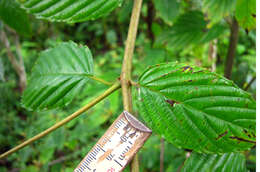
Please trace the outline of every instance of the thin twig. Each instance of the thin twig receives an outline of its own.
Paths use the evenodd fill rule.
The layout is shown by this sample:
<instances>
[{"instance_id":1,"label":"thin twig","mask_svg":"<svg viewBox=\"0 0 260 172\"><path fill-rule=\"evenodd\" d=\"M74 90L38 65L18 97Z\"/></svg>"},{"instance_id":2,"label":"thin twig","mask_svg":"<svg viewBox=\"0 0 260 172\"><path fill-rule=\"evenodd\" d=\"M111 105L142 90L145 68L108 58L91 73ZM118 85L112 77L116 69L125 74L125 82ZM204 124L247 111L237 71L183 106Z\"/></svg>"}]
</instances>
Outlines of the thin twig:
<instances>
[{"instance_id":1,"label":"thin twig","mask_svg":"<svg viewBox=\"0 0 260 172\"><path fill-rule=\"evenodd\" d=\"M209 59L211 62L211 70L212 72L216 72L216 65L217 49L217 39L216 39L212 41L211 41L209 45L209 52L208 56L209 54Z\"/></svg>"},{"instance_id":2,"label":"thin twig","mask_svg":"<svg viewBox=\"0 0 260 172\"><path fill-rule=\"evenodd\" d=\"M236 53L236 49L239 37L239 26L238 21L234 18L233 18L231 27L230 28L230 32L229 45L228 52L226 58L225 67L224 76L229 79L231 78L233 65Z\"/></svg>"},{"instance_id":3,"label":"thin twig","mask_svg":"<svg viewBox=\"0 0 260 172\"><path fill-rule=\"evenodd\" d=\"M65 161L70 160L75 157L79 155L81 155L79 154L83 151L81 150L79 150L75 152L66 156L59 157L59 158L52 161L48 163L48 167L53 166L53 165L61 163Z\"/></svg>"},{"instance_id":4,"label":"thin twig","mask_svg":"<svg viewBox=\"0 0 260 172\"><path fill-rule=\"evenodd\" d=\"M95 76L87 76L93 80L97 81L105 85L111 86L113 83L109 82Z\"/></svg>"},{"instance_id":5,"label":"thin twig","mask_svg":"<svg viewBox=\"0 0 260 172\"><path fill-rule=\"evenodd\" d=\"M102 94L80 109L72 114L61 121L55 124L51 127L35 136L31 138L17 146L10 150L0 155L0 159L5 157L17 151L43 137L47 135L55 130L60 127L67 123L73 119L77 117L95 105L108 96L118 89L120 88L120 82L116 81L118 82L115 83Z\"/></svg>"},{"instance_id":6,"label":"thin twig","mask_svg":"<svg viewBox=\"0 0 260 172\"><path fill-rule=\"evenodd\" d=\"M138 27L138 26L140 15L142 4L142 0L134 0L134 2L128 33L125 50L124 54L124 58L122 67L121 78L122 91L123 99L124 109L132 113L132 104L131 85L131 81L132 61L134 51L135 43ZM139 172L139 167L138 158L137 154L133 159L131 163L131 171L134 172Z\"/></svg>"},{"instance_id":7,"label":"thin twig","mask_svg":"<svg viewBox=\"0 0 260 172\"><path fill-rule=\"evenodd\" d=\"M161 141L160 155L160 172L163 172L164 170L164 154L165 150L164 146L165 146L164 140L162 137L161 139L160 143Z\"/></svg>"},{"instance_id":8,"label":"thin twig","mask_svg":"<svg viewBox=\"0 0 260 172\"><path fill-rule=\"evenodd\" d=\"M20 68L20 73L18 74L20 79L20 83L21 91L25 90L27 83L27 77L25 69L24 62L22 57L21 48L19 37L15 32L15 37L16 51L19 61L18 61Z\"/></svg>"},{"instance_id":9,"label":"thin twig","mask_svg":"<svg viewBox=\"0 0 260 172\"><path fill-rule=\"evenodd\" d=\"M22 57L20 53L18 55L20 60L18 61L17 59L11 50L10 43L4 30L1 30L1 39L7 51L7 55L10 62L11 62L12 66L19 77L19 85L21 92L25 89L26 85L26 74L23 62ZM16 39L16 45L19 44L17 41L19 41L19 39L17 40L18 35L15 36L17 36ZM21 51L19 50L18 50L16 51ZM17 48L19 48L18 46Z\"/></svg>"},{"instance_id":10,"label":"thin twig","mask_svg":"<svg viewBox=\"0 0 260 172\"><path fill-rule=\"evenodd\" d=\"M246 83L246 87L245 85L244 89L246 92L254 82L256 80L256 76L254 76L254 78L253 76L247 85Z\"/></svg>"}]
</instances>

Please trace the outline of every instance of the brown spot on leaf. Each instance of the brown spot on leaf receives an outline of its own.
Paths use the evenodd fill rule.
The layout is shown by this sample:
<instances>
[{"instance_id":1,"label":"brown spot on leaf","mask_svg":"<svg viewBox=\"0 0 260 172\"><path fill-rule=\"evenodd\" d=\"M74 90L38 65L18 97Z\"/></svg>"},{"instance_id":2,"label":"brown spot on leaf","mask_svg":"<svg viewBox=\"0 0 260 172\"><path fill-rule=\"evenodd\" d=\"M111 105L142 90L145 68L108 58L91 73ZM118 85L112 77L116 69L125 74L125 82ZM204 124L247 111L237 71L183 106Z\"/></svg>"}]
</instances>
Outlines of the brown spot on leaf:
<instances>
[{"instance_id":1,"label":"brown spot on leaf","mask_svg":"<svg viewBox=\"0 0 260 172\"><path fill-rule=\"evenodd\" d=\"M253 132L252 134L255 139L256 137L254 133Z\"/></svg>"},{"instance_id":2,"label":"brown spot on leaf","mask_svg":"<svg viewBox=\"0 0 260 172\"><path fill-rule=\"evenodd\" d=\"M190 149L183 149L188 152L192 152L192 150Z\"/></svg>"},{"instance_id":3,"label":"brown spot on leaf","mask_svg":"<svg viewBox=\"0 0 260 172\"><path fill-rule=\"evenodd\" d=\"M218 140L228 134L228 131L225 131L224 133L217 135L219 136L215 139Z\"/></svg>"},{"instance_id":4,"label":"brown spot on leaf","mask_svg":"<svg viewBox=\"0 0 260 172\"><path fill-rule=\"evenodd\" d=\"M228 138L232 139L244 142L252 143L256 144L256 142L254 141L249 140L235 136L231 136Z\"/></svg>"},{"instance_id":5,"label":"brown spot on leaf","mask_svg":"<svg viewBox=\"0 0 260 172\"><path fill-rule=\"evenodd\" d=\"M186 70L191 71L193 70L193 68L189 66L185 66L181 68L183 69L182 72L185 72Z\"/></svg>"},{"instance_id":6,"label":"brown spot on leaf","mask_svg":"<svg viewBox=\"0 0 260 172\"><path fill-rule=\"evenodd\" d=\"M173 107L174 104L177 103L176 101L172 100L166 100L167 104L168 103Z\"/></svg>"}]
</instances>

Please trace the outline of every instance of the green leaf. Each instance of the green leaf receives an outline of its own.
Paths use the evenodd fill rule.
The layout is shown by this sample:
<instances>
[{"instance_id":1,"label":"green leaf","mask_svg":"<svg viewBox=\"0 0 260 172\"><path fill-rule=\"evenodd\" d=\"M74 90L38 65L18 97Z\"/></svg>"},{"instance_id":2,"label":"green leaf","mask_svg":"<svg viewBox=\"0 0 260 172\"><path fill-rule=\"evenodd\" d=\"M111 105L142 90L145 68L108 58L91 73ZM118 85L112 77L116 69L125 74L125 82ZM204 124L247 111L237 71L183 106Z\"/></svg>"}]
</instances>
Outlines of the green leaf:
<instances>
[{"instance_id":1,"label":"green leaf","mask_svg":"<svg viewBox=\"0 0 260 172\"><path fill-rule=\"evenodd\" d=\"M213 24L221 20L225 17L233 13L235 9L236 4L236 0L203 0L203 11L207 13L209 18Z\"/></svg>"},{"instance_id":2,"label":"green leaf","mask_svg":"<svg viewBox=\"0 0 260 172\"><path fill-rule=\"evenodd\" d=\"M33 14L38 18L42 19L46 19L52 21L65 22L69 23L82 22L88 20L93 20L105 15L106 15L121 4L122 0L20 0L20 1L23 5L23 7Z\"/></svg>"},{"instance_id":3,"label":"green leaf","mask_svg":"<svg viewBox=\"0 0 260 172\"><path fill-rule=\"evenodd\" d=\"M207 27L207 23L204 19L203 13L202 13L198 11L190 11L178 17L177 21L176 22L172 27L170 27L168 31L162 33L159 37L157 41L157 44L166 44L170 48L181 49L189 45L194 44L205 43L210 41L216 38L221 34L222 34L225 28L221 25L218 24L213 26L209 29Z\"/></svg>"},{"instance_id":4,"label":"green leaf","mask_svg":"<svg viewBox=\"0 0 260 172\"><path fill-rule=\"evenodd\" d=\"M254 0L237 0L236 11L236 17L239 23L242 27L250 30L251 29L255 29L256 25L256 16L255 18L256 12L256 1Z\"/></svg>"},{"instance_id":5,"label":"green leaf","mask_svg":"<svg viewBox=\"0 0 260 172\"><path fill-rule=\"evenodd\" d=\"M159 0L154 0L155 7L157 11L159 16L164 20L164 22L170 25L172 25L173 22L177 15L178 15L179 11L179 2L178 4L177 0L163 0L157 1Z\"/></svg>"},{"instance_id":6,"label":"green leaf","mask_svg":"<svg viewBox=\"0 0 260 172\"><path fill-rule=\"evenodd\" d=\"M246 165L246 160L244 155L240 153L226 153L222 155L210 154L205 154L191 153L191 156L186 160L184 165L182 169L182 172L198 171L199 172L247 172Z\"/></svg>"},{"instance_id":7,"label":"green leaf","mask_svg":"<svg viewBox=\"0 0 260 172\"><path fill-rule=\"evenodd\" d=\"M17 31L19 34L24 35L30 35L31 33L31 28L28 16L25 11L24 9L20 8L20 5L14 0L0 0L0 19L6 24L10 27Z\"/></svg>"},{"instance_id":8,"label":"green leaf","mask_svg":"<svg viewBox=\"0 0 260 172\"><path fill-rule=\"evenodd\" d=\"M64 106L71 102L76 95L80 92L82 87L88 82L89 78L93 73L93 62L91 53L87 46L79 46L71 41L66 43L62 43L55 47L42 52L33 69L29 84L23 95L22 99L22 103L27 109L36 110L42 110L54 108Z\"/></svg>"},{"instance_id":9,"label":"green leaf","mask_svg":"<svg viewBox=\"0 0 260 172\"><path fill-rule=\"evenodd\" d=\"M256 106L253 98L248 93L237 87L234 83L215 73L210 72L202 68L175 63L169 63L156 65L149 68L143 73L139 79L139 85L137 105L139 106L140 114L148 124L154 131L162 136L168 141L179 147L193 150L199 152L211 153L220 152L220 153L247 150L255 145Z\"/></svg>"}]
</instances>

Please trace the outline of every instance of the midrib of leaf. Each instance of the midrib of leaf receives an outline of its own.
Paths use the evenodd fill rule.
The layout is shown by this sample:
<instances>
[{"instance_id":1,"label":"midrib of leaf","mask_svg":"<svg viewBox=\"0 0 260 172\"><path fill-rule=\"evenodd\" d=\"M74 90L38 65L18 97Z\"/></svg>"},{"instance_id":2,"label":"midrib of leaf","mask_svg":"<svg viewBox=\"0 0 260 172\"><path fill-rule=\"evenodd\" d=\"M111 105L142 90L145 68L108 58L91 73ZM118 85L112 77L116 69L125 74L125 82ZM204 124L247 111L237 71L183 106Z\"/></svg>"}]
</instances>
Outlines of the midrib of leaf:
<instances>
[{"instance_id":1,"label":"midrib of leaf","mask_svg":"<svg viewBox=\"0 0 260 172\"><path fill-rule=\"evenodd\" d=\"M212 115L202 111L201 109L197 109L189 105L184 102L179 102L181 101L173 100L191 109L193 109L200 112L205 117L211 117L211 118L219 120L227 123L232 126L239 127L241 129L246 128L244 127L237 125L233 124L232 122L228 121L225 120ZM160 91L152 89L146 86L140 84L140 86L146 88L151 91L161 95L167 98L167 99L171 99L172 101L172 98L170 98L167 96L161 93ZM230 96L228 97L232 97L234 96ZM252 130L248 128L247 128L247 129Z\"/></svg>"},{"instance_id":2,"label":"midrib of leaf","mask_svg":"<svg viewBox=\"0 0 260 172\"><path fill-rule=\"evenodd\" d=\"M46 74L42 74L32 75L35 77L39 77L54 76L61 76L59 75L68 76L78 76L85 77L89 79L92 79L90 78L94 76L94 75L83 73L48 73Z\"/></svg>"}]
</instances>

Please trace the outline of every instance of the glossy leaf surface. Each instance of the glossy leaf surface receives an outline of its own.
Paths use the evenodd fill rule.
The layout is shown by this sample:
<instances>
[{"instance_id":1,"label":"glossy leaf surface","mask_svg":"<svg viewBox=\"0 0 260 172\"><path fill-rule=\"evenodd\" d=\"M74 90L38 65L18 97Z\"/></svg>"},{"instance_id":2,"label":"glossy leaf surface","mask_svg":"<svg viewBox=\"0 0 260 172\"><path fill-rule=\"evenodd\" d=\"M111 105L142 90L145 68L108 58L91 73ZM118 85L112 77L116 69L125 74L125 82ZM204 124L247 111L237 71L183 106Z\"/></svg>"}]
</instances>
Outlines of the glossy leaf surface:
<instances>
[{"instance_id":1,"label":"glossy leaf surface","mask_svg":"<svg viewBox=\"0 0 260 172\"><path fill-rule=\"evenodd\" d=\"M186 160L184 165L182 169L182 172L198 171L199 172L247 172L246 165L246 160L243 154L239 153L226 153L222 155L212 154L205 154L191 153L191 156Z\"/></svg>"},{"instance_id":2,"label":"glossy leaf surface","mask_svg":"<svg viewBox=\"0 0 260 172\"><path fill-rule=\"evenodd\" d=\"M54 108L64 106L71 102L76 95L80 92L82 87L86 84L90 77L93 73L93 62L91 53L89 49L85 46L79 46L71 41L66 43L62 43L55 47L42 52L35 65L32 71L32 75L30 79L29 84L23 95L22 100L23 105L28 109L37 110L42 110Z\"/></svg>"},{"instance_id":3,"label":"glossy leaf surface","mask_svg":"<svg viewBox=\"0 0 260 172\"><path fill-rule=\"evenodd\" d=\"M31 28L29 19L24 9L20 8L20 5L14 0L0 0L0 19L6 24L10 27L14 29L17 33L24 35L30 35L31 31Z\"/></svg>"},{"instance_id":4,"label":"glossy leaf surface","mask_svg":"<svg viewBox=\"0 0 260 172\"><path fill-rule=\"evenodd\" d=\"M88 20L93 20L105 15L109 13L114 9L120 5L122 0L25 0L27 1L20 0L26 10L27 9L30 13L35 14L37 18L46 19L51 21L66 22L70 23L81 22Z\"/></svg>"},{"instance_id":5,"label":"glossy leaf surface","mask_svg":"<svg viewBox=\"0 0 260 172\"><path fill-rule=\"evenodd\" d=\"M176 63L170 63L152 66L143 73L139 79L139 87L137 104L138 104L141 115L153 131L163 136L168 141L179 147L193 150L199 152L205 152L209 153L216 152L229 152L249 149L255 145L256 106L254 100L249 94L237 87L234 83L215 73L210 72L202 68Z\"/></svg>"}]
</instances>

